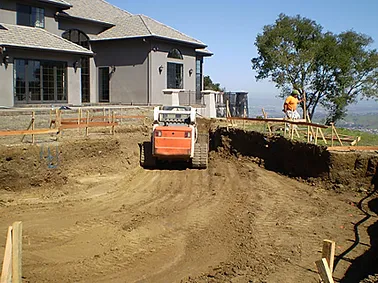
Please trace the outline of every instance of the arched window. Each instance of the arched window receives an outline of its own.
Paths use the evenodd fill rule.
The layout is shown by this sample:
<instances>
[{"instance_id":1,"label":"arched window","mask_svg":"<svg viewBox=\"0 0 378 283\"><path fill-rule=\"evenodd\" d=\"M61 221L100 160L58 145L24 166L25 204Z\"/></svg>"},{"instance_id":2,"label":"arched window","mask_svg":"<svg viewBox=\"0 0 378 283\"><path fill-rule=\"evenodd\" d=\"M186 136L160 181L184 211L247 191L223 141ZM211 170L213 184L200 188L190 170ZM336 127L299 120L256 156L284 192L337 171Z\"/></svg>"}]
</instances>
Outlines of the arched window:
<instances>
[{"instance_id":1,"label":"arched window","mask_svg":"<svg viewBox=\"0 0 378 283\"><path fill-rule=\"evenodd\" d=\"M87 35L83 32L79 30L73 29L72 30L68 30L63 33L62 36L64 38L85 48L89 49L89 39Z\"/></svg>"},{"instance_id":2,"label":"arched window","mask_svg":"<svg viewBox=\"0 0 378 283\"><path fill-rule=\"evenodd\" d=\"M183 58L182 54L179 49L173 48L175 49L173 49L169 52L167 57L169 58L180 59L182 60Z\"/></svg>"},{"instance_id":3,"label":"arched window","mask_svg":"<svg viewBox=\"0 0 378 283\"><path fill-rule=\"evenodd\" d=\"M82 102L90 102L90 61L89 57L82 57L80 61L81 69L81 84L82 98ZM62 37L66 39L87 49L90 49L89 42L89 37L83 32L79 30L73 29L72 30L68 30L63 33Z\"/></svg>"}]
</instances>

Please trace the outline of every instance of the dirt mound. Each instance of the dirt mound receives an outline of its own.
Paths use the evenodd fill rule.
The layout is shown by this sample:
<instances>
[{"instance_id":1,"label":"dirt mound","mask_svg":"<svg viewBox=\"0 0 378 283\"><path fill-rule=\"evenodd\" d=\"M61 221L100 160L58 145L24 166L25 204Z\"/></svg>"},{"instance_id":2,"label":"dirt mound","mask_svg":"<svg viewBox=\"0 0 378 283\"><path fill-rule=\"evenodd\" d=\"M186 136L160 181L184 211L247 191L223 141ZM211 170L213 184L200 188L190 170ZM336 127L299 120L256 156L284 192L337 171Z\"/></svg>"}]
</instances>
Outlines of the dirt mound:
<instances>
[{"instance_id":1,"label":"dirt mound","mask_svg":"<svg viewBox=\"0 0 378 283\"><path fill-rule=\"evenodd\" d=\"M349 152L345 153L335 152L329 152L326 147L288 140L280 136L269 137L263 134L256 132L246 132L242 130L232 129L229 131L224 128L220 128L212 132L211 137L211 147L222 154L237 156L244 156L251 157L253 161L266 169L284 174L291 177L295 177L303 179L310 183L314 183L340 191L346 189L365 192L373 188L374 182L373 178L377 175L378 161L378 154L374 152Z\"/></svg>"}]
</instances>

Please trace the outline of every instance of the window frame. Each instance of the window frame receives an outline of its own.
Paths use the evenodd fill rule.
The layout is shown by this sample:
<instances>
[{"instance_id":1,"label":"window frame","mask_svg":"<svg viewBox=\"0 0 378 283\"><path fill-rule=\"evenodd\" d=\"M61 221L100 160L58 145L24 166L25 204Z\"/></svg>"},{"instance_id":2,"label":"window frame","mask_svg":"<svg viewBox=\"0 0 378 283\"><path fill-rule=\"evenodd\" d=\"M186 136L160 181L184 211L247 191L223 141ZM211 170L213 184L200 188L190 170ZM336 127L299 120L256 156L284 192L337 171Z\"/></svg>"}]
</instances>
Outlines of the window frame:
<instances>
[{"instance_id":1,"label":"window frame","mask_svg":"<svg viewBox=\"0 0 378 283\"><path fill-rule=\"evenodd\" d=\"M184 69L184 65L183 63L173 62L167 62L167 88L170 89L183 89L184 85L184 75L183 71ZM173 71L173 73L172 74L169 72Z\"/></svg>"},{"instance_id":2,"label":"window frame","mask_svg":"<svg viewBox=\"0 0 378 283\"><path fill-rule=\"evenodd\" d=\"M45 29L45 9L40 7L28 5L21 4L17 4L16 7L16 21L17 25L33 27L41 28Z\"/></svg>"},{"instance_id":3,"label":"window frame","mask_svg":"<svg viewBox=\"0 0 378 283\"><path fill-rule=\"evenodd\" d=\"M40 60L19 58L15 58L14 78L13 79L14 82L13 89L15 100L15 104L20 104L24 103L28 104L33 103L51 103L53 102L68 103L68 64L64 61L44 60ZM32 86L31 87L34 69L29 66L39 65L39 74L34 74L38 80L39 87ZM23 69L23 81L17 81L18 66ZM46 76L52 75L53 80L51 85L51 79L49 86L46 80ZM46 73L45 70L50 63L50 73ZM33 95L38 97L38 87L40 92L39 99L33 99ZM53 99L44 99L48 96L53 96ZM19 94L17 89L23 90L23 93ZM61 82L57 80L59 79L58 72L60 72ZM48 89L51 91L46 93L44 89ZM30 90L34 90L33 94ZM58 99L58 97L62 97L62 99ZM23 99L18 99L19 96Z\"/></svg>"}]
</instances>

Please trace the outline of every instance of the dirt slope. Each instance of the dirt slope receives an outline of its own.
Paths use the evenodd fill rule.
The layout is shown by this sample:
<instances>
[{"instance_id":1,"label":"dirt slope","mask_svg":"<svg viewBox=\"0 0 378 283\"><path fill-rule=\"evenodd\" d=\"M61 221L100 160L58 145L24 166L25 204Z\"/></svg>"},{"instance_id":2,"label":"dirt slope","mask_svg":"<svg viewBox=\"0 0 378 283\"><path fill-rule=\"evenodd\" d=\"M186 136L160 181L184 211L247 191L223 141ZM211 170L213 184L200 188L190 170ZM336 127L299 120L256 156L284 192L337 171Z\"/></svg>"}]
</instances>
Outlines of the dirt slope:
<instances>
[{"instance_id":1,"label":"dirt slope","mask_svg":"<svg viewBox=\"0 0 378 283\"><path fill-rule=\"evenodd\" d=\"M5 243L6 228L14 221L24 221L24 256L23 267L25 282L299 282L317 282L314 261L319 259L322 240L328 238L337 241L339 253L348 247L353 237L353 224L362 218L354 203L362 196L351 194L339 194L314 187L264 169L247 159L211 152L209 170L174 170L170 168L162 170L144 170L138 166L139 150L137 144L148 138L148 134L142 132L118 134L116 138L107 137L58 143L59 161L56 168L49 169L46 162L46 153L41 152L40 146L30 147L2 147L0 151L1 168L0 203L0 243ZM336 270L335 277L341 278L351 263L342 260ZM360 255L369 247L362 247L348 255L352 258ZM366 244L369 236L363 234ZM50 146L54 155L55 144Z\"/></svg>"}]
</instances>

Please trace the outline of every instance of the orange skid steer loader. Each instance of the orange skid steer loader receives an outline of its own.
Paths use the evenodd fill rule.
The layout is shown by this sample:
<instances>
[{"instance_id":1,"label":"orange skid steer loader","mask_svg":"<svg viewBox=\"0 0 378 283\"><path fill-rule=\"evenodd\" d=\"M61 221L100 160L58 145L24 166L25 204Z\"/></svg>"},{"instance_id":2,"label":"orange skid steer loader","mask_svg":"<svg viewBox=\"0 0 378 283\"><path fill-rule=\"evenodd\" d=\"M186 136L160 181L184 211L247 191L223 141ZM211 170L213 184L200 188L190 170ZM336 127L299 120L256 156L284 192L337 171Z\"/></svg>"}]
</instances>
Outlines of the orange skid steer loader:
<instances>
[{"instance_id":1,"label":"orange skid steer loader","mask_svg":"<svg viewBox=\"0 0 378 283\"><path fill-rule=\"evenodd\" d=\"M159 106L154 108L154 117L153 128L151 138L151 142L145 142L141 145L140 162L141 166L145 168L151 168L156 166L158 161L186 161L194 168L203 169L207 168L208 162L208 139L201 143L199 142L196 118L196 113L195 109L189 106Z\"/></svg>"}]
</instances>

